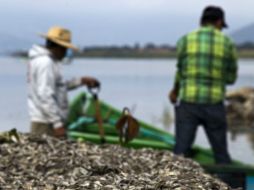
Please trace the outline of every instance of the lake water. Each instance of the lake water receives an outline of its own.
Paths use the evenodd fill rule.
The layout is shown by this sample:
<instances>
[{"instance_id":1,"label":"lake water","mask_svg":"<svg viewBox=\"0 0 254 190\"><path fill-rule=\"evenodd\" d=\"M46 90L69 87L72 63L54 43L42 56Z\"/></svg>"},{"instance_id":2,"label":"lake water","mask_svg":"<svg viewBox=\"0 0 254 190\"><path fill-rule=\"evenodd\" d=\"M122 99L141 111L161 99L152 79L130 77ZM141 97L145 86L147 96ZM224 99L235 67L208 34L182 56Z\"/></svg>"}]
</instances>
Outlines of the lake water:
<instances>
[{"instance_id":1,"label":"lake water","mask_svg":"<svg viewBox=\"0 0 254 190\"><path fill-rule=\"evenodd\" d=\"M75 59L71 65L63 66L64 72L66 79L76 76L76 77L88 75L89 76L94 76L100 80L102 84L102 88L99 97L110 104L120 109L126 106L130 108L134 116L154 125L168 130L174 134L174 129L173 124L165 124L165 118L170 120L164 116L169 112L173 118L173 108L170 104L167 98L168 92L172 87L175 71L175 66L176 60L172 59L152 59L148 60L144 59ZM0 112L0 131L8 130L15 127L20 131L25 132L29 132L29 119L27 111L26 94L26 60L6 57L0 57L0 63L1 67L0 74L0 103L1 107ZM247 163L254 164L254 136L253 132L239 133L236 136L228 132L229 148L232 157ZM233 89L244 86L253 86L254 76L254 60L239 60L239 78L235 85L229 87L228 89ZM206 147L210 147L202 128L200 128L197 135L195 143ZM74 91L69 94L70 99L82 91L87 89L83 87Z\"/></svg>"}]
</instances>

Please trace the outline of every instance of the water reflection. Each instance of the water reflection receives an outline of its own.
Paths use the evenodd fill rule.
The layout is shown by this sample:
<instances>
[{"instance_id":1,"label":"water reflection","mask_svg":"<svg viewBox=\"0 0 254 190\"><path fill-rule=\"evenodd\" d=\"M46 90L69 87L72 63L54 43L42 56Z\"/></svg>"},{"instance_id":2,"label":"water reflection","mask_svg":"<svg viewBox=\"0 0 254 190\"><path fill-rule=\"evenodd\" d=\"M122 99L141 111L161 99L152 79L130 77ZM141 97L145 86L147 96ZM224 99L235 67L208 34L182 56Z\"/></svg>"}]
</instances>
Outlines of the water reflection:
<instances>
[{"instance_id":1,"label":"water reflection","mask_svg":"<svg viewBox=\"0 0 254 190\"><path fill-rule=\"evenodd\" d=\"M251 143L252 150L254 150L254 131L252 128L252 132L247 135L250 143Z\"/></svg>"},{"instance_id":2,"label":"water reflection","mask_svg":"<svg viewBox=\"0 0 254 190\"><path fill-rule=\"evenodd\" d=\"M160 116L152 115L151 121L152 119L152 123L156 125L157 124L161 126L164 130L169 131L172 126L174 120L172 114L172 112L168 106L164 106L163 110L162 111L159 115Z\"/></svg>"},{"instance_id":3,"label":"water reflection","mask_svg":"<svg viewBox=\"0 0 254 190\"><path fill-rule=\"evenodd\" d=\"M248 141L250 144L253 151L254 151L254 121L246 121L242 119L234 120L229 120L228 118L228 129L230 133L230 140L232 141L236 141L237 137L241 135L243 135L247 137Z\"/></svg>"}]
</instances>

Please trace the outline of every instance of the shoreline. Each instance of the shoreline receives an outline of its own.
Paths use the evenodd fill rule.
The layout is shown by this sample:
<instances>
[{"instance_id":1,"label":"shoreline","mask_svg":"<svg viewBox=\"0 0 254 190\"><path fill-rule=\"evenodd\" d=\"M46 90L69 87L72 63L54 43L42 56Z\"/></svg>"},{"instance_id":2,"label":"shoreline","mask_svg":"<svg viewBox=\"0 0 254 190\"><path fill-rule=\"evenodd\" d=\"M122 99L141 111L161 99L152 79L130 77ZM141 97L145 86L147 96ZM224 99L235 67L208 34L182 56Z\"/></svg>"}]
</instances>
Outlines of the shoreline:
<instances>
[{"instance_id":1,"label":"shoreline","mask_svg":"<svg viewBox=\"0 0 254 190\"><path fill-rule=\"evenodd\" d=\"M91 59L95 58L108 59L176 59L177 57L176 51L163 52L155 51L146 51L138 52L140 51L120 52L122 53L114 52L105 52L94 51L90 52L83 52L74 54L73 58L87 58ZM237 53L238 59L254 59L254 49L246 50L238 50ZM25 51L13 51L15 52L4 53L6 54L1 54L1 56L5 56L21 58L26 58L28 53Z\"/></svg>"}]
</instances>

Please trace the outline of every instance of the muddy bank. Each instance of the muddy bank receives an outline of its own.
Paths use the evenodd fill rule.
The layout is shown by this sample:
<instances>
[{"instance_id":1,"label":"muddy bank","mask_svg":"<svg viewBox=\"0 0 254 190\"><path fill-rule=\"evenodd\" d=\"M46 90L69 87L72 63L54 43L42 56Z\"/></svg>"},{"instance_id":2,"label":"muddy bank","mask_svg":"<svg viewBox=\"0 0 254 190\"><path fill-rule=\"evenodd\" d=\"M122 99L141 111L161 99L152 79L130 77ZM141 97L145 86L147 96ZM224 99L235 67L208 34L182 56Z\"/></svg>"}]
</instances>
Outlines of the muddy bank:
<instances>
[{"instance_id":1,"label":"muddy bank","mask_svg":"<svg viewBox=\"0 0 254 190\"><path fill-rule=\"evenodd\" d=\"M150 149L142 149L136 150L123 148L117 145L96 145L88 143L81 143L47 137L37 138L26 135L22 135L22 143L8 143L0 144L0 189L38 189L58 190L69 189L101 189L110 190L121 189L126 190L135 189L148 189L152 190L157 189L199 190L203 189L208 190L227 190L231 189L229 186L217 179L205 173L198 163L191 160L176 156L168 151L158 151Z\"/></svg>"}]
</instances>

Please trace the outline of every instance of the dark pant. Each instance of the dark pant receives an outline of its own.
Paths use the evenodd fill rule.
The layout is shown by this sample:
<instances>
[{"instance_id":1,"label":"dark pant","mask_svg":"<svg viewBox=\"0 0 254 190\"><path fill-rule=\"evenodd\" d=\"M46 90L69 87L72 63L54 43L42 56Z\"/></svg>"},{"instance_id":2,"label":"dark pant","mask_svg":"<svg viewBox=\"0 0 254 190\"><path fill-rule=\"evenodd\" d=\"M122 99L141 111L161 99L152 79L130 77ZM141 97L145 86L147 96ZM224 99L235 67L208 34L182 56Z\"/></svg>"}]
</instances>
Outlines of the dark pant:
<instances>
[{"instance_id":1,"label":"dark pant","mask_svg":"<svg viewBox=\"0 0 254 190\"><path fill-rule=\"evenodd\" d=\"M229 164L231 161L227 148L226 132L227 128L226 116L225 109L223 103L213 104L195 104L191 103L181 102L180 105L176 106L175 110L176 120L176 144L174 148L174 153L180 155L188 156L191 152L191 147L195 139L197 128L200 124L204 127L205 131L213 150L216 163L221 164Z\"/></svg>"}]
</instances>

